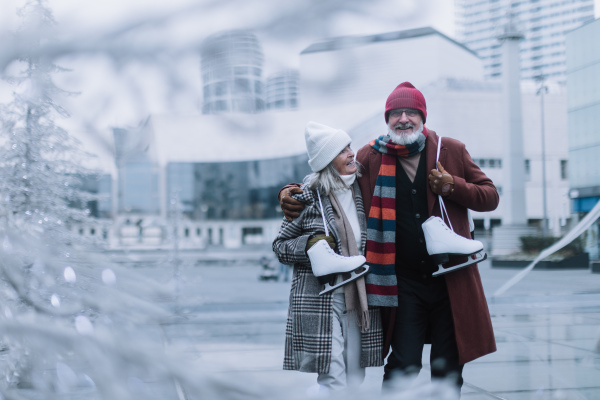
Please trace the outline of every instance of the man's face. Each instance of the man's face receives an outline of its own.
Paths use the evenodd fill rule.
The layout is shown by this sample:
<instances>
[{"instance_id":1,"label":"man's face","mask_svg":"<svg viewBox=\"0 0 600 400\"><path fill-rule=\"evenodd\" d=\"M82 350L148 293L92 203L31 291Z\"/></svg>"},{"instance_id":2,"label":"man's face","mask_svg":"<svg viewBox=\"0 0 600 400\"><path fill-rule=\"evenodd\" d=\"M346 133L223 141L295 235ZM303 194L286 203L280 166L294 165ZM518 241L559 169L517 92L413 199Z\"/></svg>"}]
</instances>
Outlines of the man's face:
<instances>
[{"instance_id":1,"label":"man's face","mask_svg":"<svg viewBox=\"0 0 600 400\"><path fill-rule=\"evenodd\" d=\"M416 131L420 126L422 122L422 118L420 112L414 109L405 108L401 109L394 109L389 112L388 120L388 124L390 131L398 135L409 135Z\"/></svg>"}]
</instances>

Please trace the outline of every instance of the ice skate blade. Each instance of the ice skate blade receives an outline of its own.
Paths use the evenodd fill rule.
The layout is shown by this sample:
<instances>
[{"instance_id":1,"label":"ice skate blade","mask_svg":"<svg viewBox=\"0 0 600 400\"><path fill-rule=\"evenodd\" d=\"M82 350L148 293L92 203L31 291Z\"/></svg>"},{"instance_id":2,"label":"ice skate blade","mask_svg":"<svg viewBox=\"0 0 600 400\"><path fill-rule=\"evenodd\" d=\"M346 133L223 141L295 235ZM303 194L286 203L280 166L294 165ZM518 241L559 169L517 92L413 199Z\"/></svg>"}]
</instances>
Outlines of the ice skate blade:
<instances>
[{"instance_id":1,"label":"ice skate blade","mask_svg":"<svg viewBox=\"0 0 600 400\"><path fill-rule=\"evenodd\" d=\"M356 272L356 270L350 272L351 276L347 279L335 285L331 285L328 283L325 284L325 288L318 295L322 295L332 291L355 280L368 273L370 269L370 267L367 263L358 268L364 268L363 272Z\"/></svg>"},{"instance_id":2,"label":"ice skate blade","mask_svg":"<svg viewBox=\"0 0 600 400\"><path fill-rule=\"evenodd\" d=\"M469 266L480 262L487 259L487 253L484 252L482 256L480 252L476 254L477 258L475 259L470 259L467 262L447 268L443 268L442 264L438 264L439 270L432 274L433 278L434 277L446 274Z\"/></svg>"}]
</instances>

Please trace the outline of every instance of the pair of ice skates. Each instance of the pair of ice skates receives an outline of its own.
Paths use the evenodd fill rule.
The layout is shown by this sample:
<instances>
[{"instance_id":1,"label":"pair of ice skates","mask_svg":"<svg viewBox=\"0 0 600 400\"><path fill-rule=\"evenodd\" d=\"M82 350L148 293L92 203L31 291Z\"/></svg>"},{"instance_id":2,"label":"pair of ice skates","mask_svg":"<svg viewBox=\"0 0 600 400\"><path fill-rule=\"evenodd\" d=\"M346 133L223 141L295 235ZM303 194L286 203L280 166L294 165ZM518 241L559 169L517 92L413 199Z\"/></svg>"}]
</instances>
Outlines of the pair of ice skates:
<instances>
[{"instance_id":1,"label":"pair of ice skates","mask_svg":"<svg viewBox=\"0 0 600 400\"><path fill-rule=\"evenodd\" d=\"M487 255L483 250L483 244L479 241L463 237L455 233L440 217L432 216L422 224L426 244L427 252L438 266L438 270L431 275L438 276L464 268L486 259ZM318 294L323 295L355 280L368 273L370 268L364 256L360 255L347 257L341 256L333 251L326 240L319 240L306 252L311 262L313 273L325 288ZM466 262L446 268L441 265L449 262L457 257L469 257ZM349 274L350 276L335 284L338 274ZM324 216L322 216L327 236L329 234ZM440 196L440 204L444 213L443 201Z\"/></svg>"},{"instance_id":2,"label":"pair of ice skates","mask_svg":"<svg viewBox=\"0 0 600 400\"><path fill-rule=\"evenodd\" d=\"M483 244L479 241L465 238L457 234L448 227L440 217L432 216L422 226L425 237L427 251L439 268L432 276L438 276L464 268L484 260L488 257L483 251ZM324 294L355 280L369 272L369 267L366 263L365 257L361 255L346 257L336 254L325 240L320 240L307 251L312 267L313 273L325 287L319 294ZM446 268L441 265L447 263L456 257L470 257L466 262ZM347 273L351 275L339 283L335 283L337 275Z\"/></svg>"},{"instance_id":3,"label":"pair of ice skates","mask_svg":"<svg viewBox=\"0 0 600 400\"><path fill-rule=\"evenodd\" d=\"M442 214L447 216L450 228L441 217L432 216L422 224L426 244L427 252L438 266L438 270L431 275L438 276L455 271L485 260L488 256L483 250L483 244L479 241L462 237L454 232L447 212L442 197L438 195ZM355 280L368 273L370 268L364 256L360 255L347 257L341 256L333 251L326 240L318 240L307 252L312 267L313 273L325 288L318 294L323 295ZM457 257L469 257L466 262L446 268L442 266ZM349 274L350 276L335 284L338 274ZM325 234L329 235L325 216L322 212ZM438 143L438 160L441 144L441 136ZM323 207L319 192L317 192L322 211Z\"/></svg>"}]
</instances>

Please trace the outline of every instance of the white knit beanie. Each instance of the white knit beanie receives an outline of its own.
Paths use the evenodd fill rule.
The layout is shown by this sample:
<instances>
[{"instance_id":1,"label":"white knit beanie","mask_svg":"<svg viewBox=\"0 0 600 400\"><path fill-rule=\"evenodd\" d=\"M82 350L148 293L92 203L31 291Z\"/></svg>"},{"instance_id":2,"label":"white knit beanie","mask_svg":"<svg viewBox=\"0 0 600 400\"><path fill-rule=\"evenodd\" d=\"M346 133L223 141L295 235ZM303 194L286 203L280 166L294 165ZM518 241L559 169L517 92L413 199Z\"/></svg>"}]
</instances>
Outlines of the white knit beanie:
<instances>
[{"instance_id":1,"label":"white knit beanie","mask_svg":"<svg viewBox=\"0 0 600 400\"><path fill-rule=\"evenodd\" d=\"M351 143L351 139L347 133L342 130L332 128L314 121L310 121L306 126L305 131L305 138L307 150L309 158L309 164L314 173L323 169L347 146Z\"/></svg>"}]
</instances>

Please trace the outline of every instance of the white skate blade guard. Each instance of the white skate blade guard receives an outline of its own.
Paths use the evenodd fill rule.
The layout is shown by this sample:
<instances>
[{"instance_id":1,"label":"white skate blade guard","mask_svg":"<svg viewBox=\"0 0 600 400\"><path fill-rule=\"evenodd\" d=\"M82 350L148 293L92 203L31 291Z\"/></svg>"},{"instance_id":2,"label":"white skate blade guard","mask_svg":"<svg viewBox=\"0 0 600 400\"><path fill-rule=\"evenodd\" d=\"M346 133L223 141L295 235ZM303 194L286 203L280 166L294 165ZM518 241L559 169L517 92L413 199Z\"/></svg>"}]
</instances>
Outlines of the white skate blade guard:
<instances>
[{"instance_id":1,"label":"white skate blade guard","mask_svg":"<svg viewBox=\"0 0 600 400\"><path fill-rule=\"evenodd\" d=\"M365 264L355 270L350 272L350 277L337 284L333 285L326 283L323 290L318 295L322 295L330 292L357 279L369 272L370 268L369 264ZM362 267L363 271L359 271Z\"/></svg>"},{"instance_id":2,"label":"white skate blade guard","mask_svg":"<svg viewBox=\"0 0 600 400\"><path fill-rule=\"evenodd\" d=\"M438 270L431 275L434 277L442 275L456 271L478 263L487 259L487 253L482 251L476 254L474 259L470 256L468 261L464 263L445 268L440 263L438 266Z\"/></svg>"}]
</instances>

